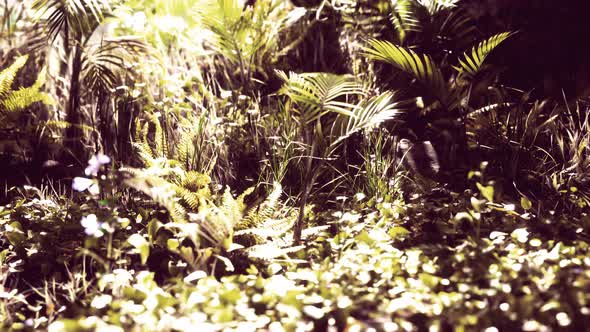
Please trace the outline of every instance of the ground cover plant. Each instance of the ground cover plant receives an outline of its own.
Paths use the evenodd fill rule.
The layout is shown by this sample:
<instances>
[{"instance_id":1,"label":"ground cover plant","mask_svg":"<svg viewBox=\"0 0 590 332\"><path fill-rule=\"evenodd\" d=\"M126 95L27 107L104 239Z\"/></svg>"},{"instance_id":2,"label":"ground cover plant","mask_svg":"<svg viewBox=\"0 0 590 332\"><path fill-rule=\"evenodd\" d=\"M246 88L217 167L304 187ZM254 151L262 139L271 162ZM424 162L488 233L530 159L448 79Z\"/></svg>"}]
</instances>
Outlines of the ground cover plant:
<instances>
[{"instance_id":1,"label":"ground cover plant","mask_svg":"<svg viewBox=\"0 0 590 332\"><path fill-rule=\"evenodd\" d=\"M523 45L539 44L546 36L565 36L584 21L572 19L571 9L559 12L557 2L438 0L349 1L305 0L6 0L0 7L0 331L586 331L590 325L590 106L587 63L560 64L562 71L577 69L576 75L560 81L556 68L535 67L532 80L516 77L529 69L520 62ZM525 57L533 63L545 63L543 56L530 49ZM563 63L584 60L561 52ZM548 25L537 35L532 27L544 20ZM518 19L527 9L532 19ZM571 2L579 12L586 9L575 1Z\"/></svg>"}]
</instances>

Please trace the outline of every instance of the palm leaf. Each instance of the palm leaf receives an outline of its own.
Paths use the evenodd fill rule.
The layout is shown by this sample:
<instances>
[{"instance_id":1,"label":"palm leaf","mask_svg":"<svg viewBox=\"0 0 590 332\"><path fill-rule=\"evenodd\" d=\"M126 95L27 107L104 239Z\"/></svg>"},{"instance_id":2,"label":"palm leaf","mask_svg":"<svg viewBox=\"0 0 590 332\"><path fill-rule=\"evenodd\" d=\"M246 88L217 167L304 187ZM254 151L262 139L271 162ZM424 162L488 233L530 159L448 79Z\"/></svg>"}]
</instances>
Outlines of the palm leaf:
<instances>
[{"instance_id":1,"label":"palm leaf","mask_svg":"<svg viewBox=\"0 0 590 332\"><path fill-rule=\"evenodd\" d=\"M417 0L417 2L426 8L430 14L430 15L434 15L446 9L452 8L456 6L460 0Z\"/></svg>"},{"instance_id":2,"label":"palm leaf","mask_svg":"<svg viewBox=\"0 0 590 332\"><path fill-rule=\"evenodd\" d=\"M234 63L240 62L240 57L241 53L239 36L237 34L243 10L243 5L237 0L204 0L199 2L196 11L196 15L201 21L204 27L213 33L212 44L216 51Z\"/></svg>"},{"instance_id":3,"label":"palm leaf","mask_svg":"<svg viewBox=\"0 0 590 332\"><path fill-rule=\"evenodd\" d=\"M291 72L288 77L284 72L277 71L278 75L282 78L285 83L280 92L290 97L300 108L302 123L308 125L330 112L347 115L352 115L351 111L354 107L354 105L342 99L347 97L364 95L365 92L363 86L357 82L355 78L349 75L339 75L324 73L310 73L298 74Z\"/></svg>"},{"instance_id":4,"label":"palm leaf","mask_svg":"<svg viewBox=\"0 0 590 332\"><path fill-rule=\"evenodd\" d=\"M399 0L393 5L392 22L396 30L400 43L404 43L409 33L422 31L422 24L419 19L417 12L419 8L417 2L413 0Z\"/></svg>"},{"instance_id":5,"label":"palm leaf","mask_svg":"<svg viewBox=\"0 0 590 332\"><path fill-rule=\"evenodd\" d=\"M331 144L331 150L334 150L341 142L355 133L366 128L374 127L385 121L393 118L400 113L399 103L394 100L395 94L391 92L386 92L363 102L353 110L353 114L350 116L339 114L337 119L334 122L330 130Z\"/></svg>"},{"instance_id":6,"label":"palm leaf","mask_svg":"<svg viewBox=\"0 0 590 332\"><path fill-rule=\"evenodd\" d=\"M369 47L365 49L365 55L371 59L388 63L407 73L411 74L419 81L428 88L432 94L445 105L448 95L448 88L441 71L430 56L419 54L410 49L399 46L387 41L373 39L368 41Z\"/></svg>"},{"instance_id":7,"label":"palm leaf","mask_svg":"<svg viewBox=\"0 0 590 332\"><path fill-rule=\"evenodd\" d=\"M38 17L44 18L47 22L48 37L53 40L63 31L67 28L76 30L79 33L90 31L104 20L105 14L112 12L111 3L114 1L108 0L35 0L32 6Z\"/></svg>"},{"instance_id":8,"label":"palm leaf","mask_svg":"<svg viewBox=\"0 0 590 332\"><path fill-rule=\"evenodd\" d=\"M444 41L447 41L463 49L474 42L472 38L477 34L477 29L472 17L464 10L454 10L446 16L440 27L438 34L438 38Z\"/></svg>"},{"instance_id":9,"label":"palm leaf","mask_svg":"<svg viewBox=\"0 0 590 332\"><path fill-rule=\"evenodd\" d=\"M476 46L471 49L471 52L467 51L459 61L459 66L454 68L458 71L459 75L463 75L469 77L475 76L481 68L483 63L488 55L500 44L515 33L509 32L504 32L495 35L481 42Z\"/></svg>"},{"instance_id":10,"label":"palm leaf","mask_svg":"<svg viewBox=\"0 0 590 332\"><path fill-rule=\"evenodd\" d=\"M118 37L120 38L106 39L102 40L100 45L89 45L85 50L85 55L83 61L83 72L84 82L89 91L107 93L121 84L121 77L126 69L126 64L132 62L137 59L140 55L149 53L149 49L142 41L132 37Z\"/></svg>"}]
</instances>

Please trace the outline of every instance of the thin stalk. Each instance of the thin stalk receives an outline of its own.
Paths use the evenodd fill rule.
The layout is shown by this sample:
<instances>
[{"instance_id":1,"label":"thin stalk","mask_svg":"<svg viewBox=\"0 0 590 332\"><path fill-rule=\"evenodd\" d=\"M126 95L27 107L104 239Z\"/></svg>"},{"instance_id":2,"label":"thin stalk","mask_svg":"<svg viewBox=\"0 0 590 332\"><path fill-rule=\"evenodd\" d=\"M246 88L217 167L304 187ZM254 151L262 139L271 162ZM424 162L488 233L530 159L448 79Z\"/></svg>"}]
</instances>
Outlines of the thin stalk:
<instances>
[{"instance_id":1,"label":"thin stalk","mask_svg":"<svg viewBox=\"0 0 590 332\"><path fill-rule=\"evenodd\" d=\"M73 158L79 162L85 158L83 157L84 149L82 143L82 132L81 128L82 122L82 118L80 112L80 78L82 67L82 47L78 42L74 48L72 63L72 68L70 80L70 88L66 113L66 120L69 124L65 134L66 145L69 149Z\"/></svg>"},{"instance_id":2,"label":"thin stalk","mask_svg":"<svg viewBox=\"0 0 590 332\"><path fill-rule=\"evenodd\" d=\"M304 221L305 207L307 203L313 184L315 178L313 170L314 168L314 156L316 148L315 144L312 143L312 134L310 130L304 129L307 143L311 146L309 156L306 163L305 172L304 188L301 199L300 204L298 217L296 222L294 226L294 238L293 236L294 245L300 244L301 240L302 230L304 225Z\"/></svg>"}]
</instances>

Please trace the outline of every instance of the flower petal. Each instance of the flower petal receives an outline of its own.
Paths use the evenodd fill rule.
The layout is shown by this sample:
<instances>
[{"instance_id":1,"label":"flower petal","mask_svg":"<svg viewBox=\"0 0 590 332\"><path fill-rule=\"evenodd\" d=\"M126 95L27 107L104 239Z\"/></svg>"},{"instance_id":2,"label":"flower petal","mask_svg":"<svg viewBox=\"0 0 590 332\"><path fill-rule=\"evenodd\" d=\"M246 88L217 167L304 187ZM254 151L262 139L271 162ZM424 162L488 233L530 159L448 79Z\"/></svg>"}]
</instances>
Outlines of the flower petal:
<instances>
[{"instance_id":1,"label":"flower petal","mask_svg":"<svg viewBox=\"0 0 590 332\"><path fill-rule=\"evenodd\" d=\"M75 190L79 191L83 191L89 188L89 187L95 182L91 179L80 177L76 177L73 179L72 188Z\"/></svg>"}]
</instances>

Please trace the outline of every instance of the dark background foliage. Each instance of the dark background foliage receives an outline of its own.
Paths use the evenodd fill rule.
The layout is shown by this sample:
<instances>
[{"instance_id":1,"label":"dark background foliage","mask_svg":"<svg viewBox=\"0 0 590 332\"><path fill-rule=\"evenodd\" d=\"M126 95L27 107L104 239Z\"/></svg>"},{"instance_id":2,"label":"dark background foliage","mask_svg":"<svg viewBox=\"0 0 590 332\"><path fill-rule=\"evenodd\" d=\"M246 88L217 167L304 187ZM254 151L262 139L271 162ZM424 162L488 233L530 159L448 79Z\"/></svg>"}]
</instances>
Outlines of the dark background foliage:
<instances>
[{"instance_id":1,"label":"dark background foliage","mask_svg":"<svg viewBox=\"0 0 590 332\"><path fill-rule=\"evenodd\" d=\"M505 46L490 58L490 62L510 69L504 71L502 76L506 83L525 90L535 89L537 96L548 95L560 98L562 88L569 98L588 95L590 85L590 61L588 61L588 47L586 42L590 32L590 26L588 22L589 2L582 0L561 1L543 0L470 0L466 2L477 19L477 24L485 36L504 29L520 32L515 37L507 41Z\"/></svg>"}]
</instances>

